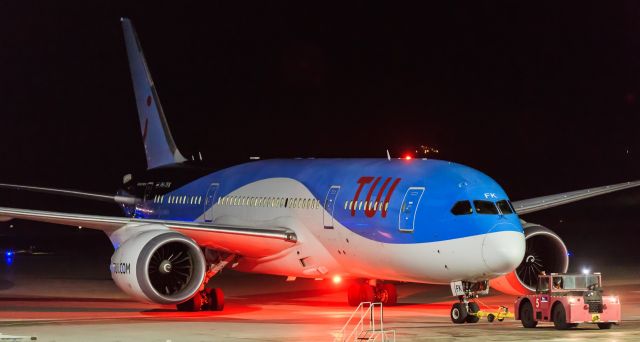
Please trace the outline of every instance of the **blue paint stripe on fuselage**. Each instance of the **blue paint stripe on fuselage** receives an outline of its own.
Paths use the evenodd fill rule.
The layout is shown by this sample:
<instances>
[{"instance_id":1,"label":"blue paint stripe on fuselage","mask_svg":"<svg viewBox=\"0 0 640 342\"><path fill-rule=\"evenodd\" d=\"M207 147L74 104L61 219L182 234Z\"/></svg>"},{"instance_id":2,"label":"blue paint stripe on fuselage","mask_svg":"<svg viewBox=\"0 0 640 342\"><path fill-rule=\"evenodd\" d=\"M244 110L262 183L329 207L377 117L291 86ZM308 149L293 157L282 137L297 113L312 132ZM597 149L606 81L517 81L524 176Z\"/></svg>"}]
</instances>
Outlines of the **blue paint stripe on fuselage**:
<instances>
[{"instance_id":1,"label":"blue paint stripe on fuselage","mask_svg":"<svg viewBox=\"0 0 640 342\"><path fill-rule=\"evenodd\" d=\"M459 164L436 160L339 159L296 159L291 160L263 160L237 165L211 173L170 192L167 196L195 195L205 197L211 183L220 183L217 196L224 196L241 187L254 182L271 178L288 178L296 180L308 188L315 198L323 203L331 186L337 185L341 187L336 199L334 219L351 231L366 238L380 242L401 244L433 242L484 234L495 226L494 232L502 230L523 231L517 215L482 215L478 214L455 216L449 212L454 203L461 200L483 200L490 193L493 201L508 199L506 193L493 179L478 171ZM362 187L358 201L365 201L372 184L380 177L376 187L372 192L371 201L375 200L386 179L391 178L385 190L380 197L385 199L394 179L400 179L390 198L386 218L379 209L369 218L363 210L357 210L353 216L352 211L344 208L345 202L353 200L360 185L357 181L362 177L373 177L372 181ZM194 221L204 213L204 205L168 204L145 203L153 214L144 216L171 220ZM414 232L400 232L399 227L399 216L405 194L410 187L421 187L425 190L416 213ZM495 225L506 221L513 225ZM281 194L271 194L275 197L285 196Z\"/></svg>"}]
</instances>

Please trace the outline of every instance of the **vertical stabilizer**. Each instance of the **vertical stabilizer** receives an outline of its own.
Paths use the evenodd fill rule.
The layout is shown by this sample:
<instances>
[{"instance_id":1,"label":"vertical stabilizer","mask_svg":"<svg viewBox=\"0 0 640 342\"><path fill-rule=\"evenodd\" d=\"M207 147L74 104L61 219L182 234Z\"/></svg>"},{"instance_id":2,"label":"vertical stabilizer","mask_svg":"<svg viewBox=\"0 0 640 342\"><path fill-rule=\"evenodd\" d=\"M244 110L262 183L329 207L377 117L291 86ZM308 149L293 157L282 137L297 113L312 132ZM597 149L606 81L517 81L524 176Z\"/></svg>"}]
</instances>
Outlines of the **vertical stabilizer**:
<instances>
[{"instance_id":1,"label":"vertical stabilizer","mask_svg":"<svg viewBox=\"0 0 640 342\"><path fill-rule=\"evenodd\" d=\"M126 18L121 18L130 69L138 112L141 131L145 148L148 170L159 166L182 162L186 160L177 148L170 131L156 91L155 86L150 74L136 33L130 20Z\"/></svg>"}]
</instances>

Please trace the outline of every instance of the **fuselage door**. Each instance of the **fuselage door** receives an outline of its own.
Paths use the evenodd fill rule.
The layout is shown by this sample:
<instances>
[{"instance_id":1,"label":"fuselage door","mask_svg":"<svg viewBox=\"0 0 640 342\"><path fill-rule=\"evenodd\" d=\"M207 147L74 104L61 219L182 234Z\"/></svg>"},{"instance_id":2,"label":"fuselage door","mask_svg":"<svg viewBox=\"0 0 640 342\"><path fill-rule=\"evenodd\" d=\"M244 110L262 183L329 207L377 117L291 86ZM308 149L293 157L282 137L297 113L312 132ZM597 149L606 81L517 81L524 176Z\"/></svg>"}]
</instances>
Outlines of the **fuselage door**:
<instances>
[{"instance_id":1,"label":"fuselage door","mask_svg":"<svg viewBox=\"0 0 640 342\"><path fill-rule=\"evenodd\" d=\"M323 224L325 229L334 229L333 220L333 216L335 207L335 203L341 186L333 185L329 190L325 199L324 206L323 220Z\"/></svg>"},{"instance_id":2,"label":"fuselage door","mask_svg":"<svg viewBox=\"0 0 640 342\"><path fill-rule=\"evenodd\" d=\"M145 186L144 191L144 195L143 200L146 201L150 201L153 199L154 193L154 183L152 182L148 182Z\"/></svg>"},{"instance_id":3,"label":"fuselage door","mask_svg":"<svg viewBox=\"0 0 640 342\"><path fill-rule=\"evenodd\" d=\"M405 195L400 209L399 218L399 230L406 232L413 232L414 230L415 218L418 206L425 189L424 187L410 187L407 191Z\"/></svg>"},{"instance_id":4,"label":"fuselage door","mask_svg":"<svg viewBox=\"0 0 640 342\"><path fill-rule=\"evenodd\" d=\"M213 218L213 212L212 207L217 199L217 195L219 187L219 183L212 183L209 188L207 192L204 204L204 218L205 222L212 222Z\"/></svg>"}]
</instances>

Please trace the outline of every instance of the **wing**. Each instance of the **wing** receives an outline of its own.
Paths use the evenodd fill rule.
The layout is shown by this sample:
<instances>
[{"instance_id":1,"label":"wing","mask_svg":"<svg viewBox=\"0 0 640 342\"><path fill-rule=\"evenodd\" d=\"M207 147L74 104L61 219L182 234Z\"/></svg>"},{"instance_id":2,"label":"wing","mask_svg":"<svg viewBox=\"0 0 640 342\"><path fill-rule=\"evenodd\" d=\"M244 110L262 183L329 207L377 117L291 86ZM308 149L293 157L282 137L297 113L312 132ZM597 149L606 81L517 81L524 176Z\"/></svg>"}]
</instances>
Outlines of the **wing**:
<instances>
[{"instance_id":1,"label":"wing","mask_svg":"<svg viewBox=\"0 0 640 342\"><path fill-rule=\"evenodd\" d=\"M206 247L224 251L249 257L261 257L275 254L294 245L298 241L295 232L288 228L280 227L243 227L231 225L223 225L206 222L187 222L177 221L90 215L0 207L0 221L6 221L12 219L19 219L90 228L103 231L109 235L118 229L126 225L158 224L180 232L190 237L200 245Z\"/></svg>"},{"instance_id":2,"label":"wing","mask_svg":"<svg viewBox=\"0 0 640 342\"><path fill-rule=\"evenodd\" d=\"M512 203L514 208L519 215L533 212L573 202L588 198L610 193L617 191L640 186L640 181L635 181L631 182L628 182L605 186L574 191L552 195L533 198L519 201L515 201Z\"/></svg>"}]
</instances>

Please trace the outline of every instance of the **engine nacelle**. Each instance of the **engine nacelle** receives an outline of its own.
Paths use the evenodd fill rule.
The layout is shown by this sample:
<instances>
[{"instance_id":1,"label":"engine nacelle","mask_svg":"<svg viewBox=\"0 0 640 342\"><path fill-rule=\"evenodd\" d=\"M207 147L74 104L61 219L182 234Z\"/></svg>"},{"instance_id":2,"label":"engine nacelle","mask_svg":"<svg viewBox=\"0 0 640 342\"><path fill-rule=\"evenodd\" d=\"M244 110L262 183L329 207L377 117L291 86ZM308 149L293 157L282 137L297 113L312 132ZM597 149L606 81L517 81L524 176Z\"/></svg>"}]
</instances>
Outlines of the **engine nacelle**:
<instances>
[{"instance_id":1,"label":"engine nacelle","mask_svg":"<svg viewBox=\"0 0 640 342\"><path fill-rule=\"evenodd\" d=\"M111 259L111 274L116 285L126 293L140 301L163 304L175 304L183 302L192 297L200 287L205 276L206 264L202 251L196 243L189 238L177 232L172 231L160 225L155 229L151 226L139 227L141 232L125 240L116 250Z\"/></svg>"},{"instance_id":2,"label":"engine nacelle","mask_svg":"<svg viewBox=\"0 0 640 342\"><path fill-rule=\"evenodd\" d=\"M524 229L526 248L525 254L521 263L514 271L501 277L493 279L489 282L491 287L507 294L518 295L524 295L535 291L538 277L543 270L546 274L555 273L564 273L568 270L569 260L566 247L562 239L556 234L548 228L536 224L524 223Z\"/></svg>"}]
</instances>

